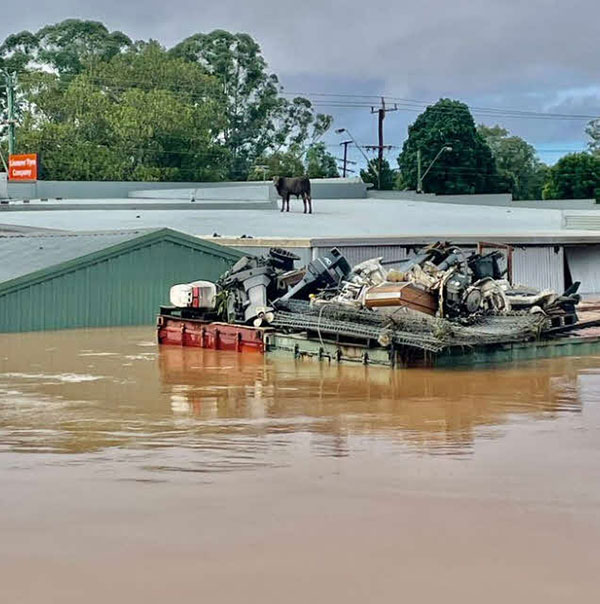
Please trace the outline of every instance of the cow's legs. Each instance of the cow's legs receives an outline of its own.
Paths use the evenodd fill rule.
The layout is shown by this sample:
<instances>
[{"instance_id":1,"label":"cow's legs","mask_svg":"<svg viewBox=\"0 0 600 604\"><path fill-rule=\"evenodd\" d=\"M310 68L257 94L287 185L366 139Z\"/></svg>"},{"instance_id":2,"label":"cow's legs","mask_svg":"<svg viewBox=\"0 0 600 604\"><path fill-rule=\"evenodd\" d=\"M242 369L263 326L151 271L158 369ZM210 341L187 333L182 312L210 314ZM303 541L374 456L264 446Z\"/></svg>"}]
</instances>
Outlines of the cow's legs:
<instances>
[{"instance_id":1,"label":"cow's legs","mask_svg":"<svg viewBox=\"0 0 600 604\"><path fill-rule=\"evenodd\" d=\"M286 197L286 211L289 212L290 210L290 196L292 196L288 193Z\"/></svg>"},{"instance_id":2,"label":"cow's legs","mask_svg":"<svg viewBox=\"0 0 600 604\"><path fill-rule=\"evenodd\" d=\"M282 197L281 202L281 210L279 211L283 212L285 207L285 197Z\"/></svg>"},{"instance_id":3,"label":"cow's legs","mask_svg":"<svg viewBox=\"0 0 600 604\"><path fill-rule=\"evenodd\" d=\"M312 213L312 198L308 193L307 195L307 200L309 211L309 213L313 214Z\"/></svg>"}]
</instances>

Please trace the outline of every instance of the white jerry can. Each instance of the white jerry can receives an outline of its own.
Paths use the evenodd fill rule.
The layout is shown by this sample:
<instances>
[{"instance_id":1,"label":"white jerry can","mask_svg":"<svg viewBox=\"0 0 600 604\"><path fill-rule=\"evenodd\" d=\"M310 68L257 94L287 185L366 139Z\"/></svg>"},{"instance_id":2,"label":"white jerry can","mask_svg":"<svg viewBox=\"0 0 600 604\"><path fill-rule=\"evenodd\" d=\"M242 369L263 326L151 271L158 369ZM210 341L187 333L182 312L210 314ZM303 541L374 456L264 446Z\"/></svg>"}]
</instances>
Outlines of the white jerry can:
<instances>
[{"instance_id":1,"label":"white jerry can","mask_svg":"<svg viewBox=\"0 0 600 604\"><path fill-rule=\"evenodd\" d=\"M175 285L170 288L170 301L173 306L182 308L189 307L208 309L214 309L216 302L216 287L214 283L207 281L198 281L185 284L179 284Z\"/></svg>"}]
</instances>

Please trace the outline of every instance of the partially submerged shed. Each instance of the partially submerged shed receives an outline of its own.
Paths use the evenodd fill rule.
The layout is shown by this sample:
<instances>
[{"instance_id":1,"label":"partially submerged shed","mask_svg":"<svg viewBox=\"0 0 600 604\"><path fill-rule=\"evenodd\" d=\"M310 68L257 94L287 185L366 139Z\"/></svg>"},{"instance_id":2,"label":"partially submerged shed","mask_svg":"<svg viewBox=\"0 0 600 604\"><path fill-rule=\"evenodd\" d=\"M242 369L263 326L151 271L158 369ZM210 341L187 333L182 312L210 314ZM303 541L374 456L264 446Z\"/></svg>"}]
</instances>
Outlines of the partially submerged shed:
<instances>
[{"instance_id":1,"label":"partially submerged shed","mask_svg":"<svg viewBox=\"0 0 600 604\"><path fill-rule=\"evenodd\" d=\"M73 328L152 324L159 306L167 302L169 288L172 284L200 279L215 280L244 254L238 251L169 229L87 233L37 233L0 236L0 332L14 332Z\"/></svg>"}]
</instances>

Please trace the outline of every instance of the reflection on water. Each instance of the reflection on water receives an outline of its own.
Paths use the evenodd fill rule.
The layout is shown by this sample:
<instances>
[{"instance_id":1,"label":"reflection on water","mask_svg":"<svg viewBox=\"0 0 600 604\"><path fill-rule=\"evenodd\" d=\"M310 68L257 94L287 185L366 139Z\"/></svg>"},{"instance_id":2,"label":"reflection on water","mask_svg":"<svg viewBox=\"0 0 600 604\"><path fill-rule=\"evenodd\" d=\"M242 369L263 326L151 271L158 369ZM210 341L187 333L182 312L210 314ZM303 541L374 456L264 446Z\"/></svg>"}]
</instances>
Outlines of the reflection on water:
<instances>
[{"instance_id":1,"label":"reflection on water","mask_svg":"<svg viewBox=\"0 0 600 604\"><path fill-rule=\"evenodd\" d=\"M579 411L580 405L577 390L577 370L549 364L542 369L475 371L471 372L428 370L393 371L381 368L316 364L310 361L270 360L266 363L258 357L226 357L210 351L167 348L160 351L159 362L163 384L170 388L173 411L225 426L259 424L272 431L306 431L322 437L331 436L332 450L345 451L344 439L349 435L365 435L375 438L399 439L433 452L469 451L472 446L478 427L502 424L514 414L550 418L562 412Z\"/></svg>"},{"instance_id":2,"label":"reflection on water","mask_svg":"<svg viewBox=\"0 0 600 604\"><path fill-rule=\"evenodd\" d=\"M0 602L12 603L105 604L109 602L147 603L167 600L225 602L396 602L525 602L532 603L595 602L598 591L597 553L600 534L600 358L554 360L478 371L389 370L177 348L157 349L152 328L0 335Z\"/></svg>"},{"instance_id":3,"label":"reflection on water","mask_svg":"<svg viewBox=\"0 0 600 604\"><path fill-rule=\"evenodd\" d=\"M159 349L153 344L151 329L117 329L2 336L4 344L0 367L0 451L91 453L115 448L131 453L163 449L165 463L148 467L218 471L287 463L291 455L344 457L372 444L407 454L430 454L471 455L480 439L501 438L508 425L579 413L585 403L580 392L581 375L597 376L598 359L564 359L510 367L472 371L406 370L320 364L312 361L170 347ZM595 387L587 395L594 397Z\"/></svg>"}]
</instances>

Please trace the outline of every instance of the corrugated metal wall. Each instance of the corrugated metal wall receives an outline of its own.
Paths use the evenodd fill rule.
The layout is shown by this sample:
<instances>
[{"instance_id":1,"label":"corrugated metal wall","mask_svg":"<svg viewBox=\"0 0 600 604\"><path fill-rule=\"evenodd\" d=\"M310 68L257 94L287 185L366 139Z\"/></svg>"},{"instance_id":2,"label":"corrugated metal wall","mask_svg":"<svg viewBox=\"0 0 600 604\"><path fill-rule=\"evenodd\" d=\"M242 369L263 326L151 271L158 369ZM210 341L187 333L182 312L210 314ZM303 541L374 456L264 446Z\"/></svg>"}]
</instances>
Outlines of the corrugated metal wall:
<instances>
[{"instance_id":1,"label":"corrugated metal wall","mask_svg":"<svg viewBox=\"0 0 600 604\"><path fill-rule=\"evenodd\" d=\"M168 304L169 289L172 284L201 279L215 280L235 262L229 257L166 240L159 240L146 246L124 251L119 255L78 267L73 269L21 287L0 295L0 332L32 331L68 328L152 324L161 304Z\"/></svg>"},{"instance_id":2,"label":"corrugated metal wall","mask_svg":"<svg viewBox=\"0 0 600 604\"><path fill-rule=\"evenodd\" d=\"M573 282L577 281L581 281L580 294L600 294L600 245L591 245L567 248L566 252L567 256L567 261Z\"/></svg>"},{"instance_id":3,"label":"corrugated metal wall","mask_svg":"<svg viewBox=\"0 0 600 604\"><path fill-rule=\"evenodd\" d=\"M520 247L514 249L513 258L513 282L543 289L550 289L562 293L565 284L564 269L564 249L559 246L546 246L542 247Z\"/></svg>"},{"instance_id":4,"label":"corrugated metal wall","mask_svg":"<svg viewBox=\"0 0 600 604\"><path fill-rule=\"evenodd\" d=\"M562 247L546 246L544 247L522 247L514 249L513 260L513 279L515 283L525 284L542 289L552 289L559 292L564 291L564 251ZM337 246L352 265L374 257L382 257L386 260L401 259L414 255L412 249L408 253L406 248L397 245L361 246L348 246L340 245ZM314 248L313 257L323 253L330 248ZM462 246L466 250L471 249L470 246Z\"/></svg>"},{"instance_id":5,"label":"corrugated metal wall","mask_svg":"<svg viewBox=\"0 0 600 604\"><path fill-rule=\"evenodd\" d=\"M385 260L401 260L410 256L405 248L397 245L351 246L344 245L332 246L332 247L337 247L352 266L359 263L372 258L381 257ZM319 248L313 248L313 259L329 251L330 247L321 247Z\"/></svg>"}]
</instances>

